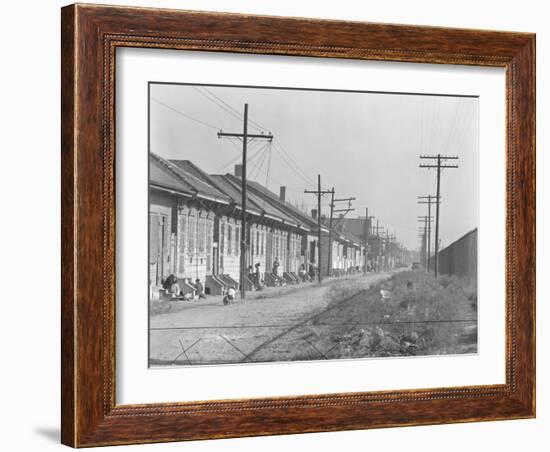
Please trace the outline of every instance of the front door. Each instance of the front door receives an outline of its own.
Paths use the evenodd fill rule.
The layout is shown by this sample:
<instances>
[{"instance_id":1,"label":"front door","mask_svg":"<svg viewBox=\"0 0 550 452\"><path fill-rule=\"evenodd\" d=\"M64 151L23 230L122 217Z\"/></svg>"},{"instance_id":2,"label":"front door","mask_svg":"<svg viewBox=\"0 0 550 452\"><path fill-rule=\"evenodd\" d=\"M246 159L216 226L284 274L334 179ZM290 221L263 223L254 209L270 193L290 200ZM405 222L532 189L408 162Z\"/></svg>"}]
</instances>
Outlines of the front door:
<instances>
[{"instance_id":1,"label":"front door","mask_svg":"<svg viewBox=\"0 0 550 452\"><path fill-rule=\"evenodd\" d=\"M216 276L219 272L219 250L217 244L214 244L213 248L212 249L212 274Z\"/></svg>"}]
</instances>

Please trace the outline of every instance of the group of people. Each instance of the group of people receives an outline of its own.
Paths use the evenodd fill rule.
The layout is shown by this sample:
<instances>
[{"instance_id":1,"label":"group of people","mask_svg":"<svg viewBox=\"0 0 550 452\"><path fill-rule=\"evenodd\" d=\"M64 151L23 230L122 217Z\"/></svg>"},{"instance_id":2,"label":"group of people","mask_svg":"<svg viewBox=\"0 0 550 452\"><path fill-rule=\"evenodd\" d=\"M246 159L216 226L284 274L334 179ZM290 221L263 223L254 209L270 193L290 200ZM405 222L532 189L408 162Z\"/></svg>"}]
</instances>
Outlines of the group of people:
<instances>
[{"instance_id":1,"label":"group of people","mask_svg":"<svg viewBox=\"0 0 550 452\"><path fill-rule=\"evenodd\" d=\"M301 278L302 282L309 282L314 280L316 276L316 271L315 266L313 263L309 263L308 269L306 271L306 267L305 264L301 264L298 274L299 277Z\"/></svg>"},{"instance_id":2,"label":"group of people","mask_svg":"<svg viewBox=\"0 0 550 452\"><path fill-rule=\"evenodd\" d=\"M263 287L264 283L261 274L260 266L261 264L260 263L256 263L254 267L250 266L248 267L247 272L249 280L251 281L254 286L255 291L256 290L261 290Z\"/></svg>"},{"instance_id":3,"label":"group of people","mask_svg":"<svg viewBox=\"0 0 550 452\"><path fill-rule=\"evenodd\" d=\"M164 290L173 298L184 299L191 299L194 295L189 291L186 295L182 289L179 282L178 278L174 274L170 274L164 281L162 285ZM204 286L200 279L201 278L197 278L194 284L191 284L194 289L196 295L200 299L206 298L206 295Z\"/></svg>"},{"instance_id":4,"label":"group of people","mask_svg":"<svg viewBox=\"0 0 550 452\"><path fill-rule=\"evenodd\" d=\"M184 292L176 275L170 274L162 284L164 290L173 298L188 300L197 297L200 299L206 298L205 288L199 277L192 285L194 291ZM255 290L262 290L265 284L262 276L260 263L256 263L254 267L249 266L247 270L248 278L254 286ZM298 275L302 282L308 282L314 280L316 276L316 269L313 263L310 263L307 270L305 264L301 264ZM277 256L272 264L272 274L277 280L281 281L281 285L286 285L285 279L279 275L280 262ZM235 288L230 288L225 294L223 300L224 305L233 303L236 293Z\"/></svg>"},{"instance_id":5,"label":"group of people","mask_svg":"<svg viewBox=\"0 0 550 452\"><path fill-rule=\"evenodd\" d=\"M279 271L280 263L278 257L275 257L274 261L272 265L272 272L271 272L274 279L276 285L284 286L286 285L286 281L283 277L279 275Z\"/></svg>"},{"instance_id":6,"label":"group of people","mask_svg":"<svg viewBox=\"0 0 550 452\"><path fill-rule=\"evenodd\" d=\"M317 270L313 262L310 262L307 268L305 264L302 263L298 271L298 276L302 282L309 282L315 280L317 274ZM280 264L278 258L276 257L273 263L272 270L272 274L278 279L284 282L284 278L279 275L279 268Z\"/></svg>"}]
</instances>

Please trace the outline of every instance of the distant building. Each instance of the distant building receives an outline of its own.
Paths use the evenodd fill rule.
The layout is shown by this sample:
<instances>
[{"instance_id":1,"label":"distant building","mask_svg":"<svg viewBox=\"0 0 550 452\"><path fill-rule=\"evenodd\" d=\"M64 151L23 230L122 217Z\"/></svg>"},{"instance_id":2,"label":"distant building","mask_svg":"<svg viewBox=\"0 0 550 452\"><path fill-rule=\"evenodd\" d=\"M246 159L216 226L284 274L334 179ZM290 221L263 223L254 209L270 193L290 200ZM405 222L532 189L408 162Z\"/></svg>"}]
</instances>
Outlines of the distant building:
<instances>
[{"instance_id":1,"label":"distant building","mask_svg":"<svg viewBox=\"0 0 550 452\"><path fill-rule=\"evenodd\" d=\"M478 231L476 227L457 240L441 250L438 254L438 271L440 274L455 275L470 280L476 280L478 267L477 263L478 257L477 249L478 247ZM429 261L433 269L435 259L433 255Z\"/></svg>"}]
</instances>

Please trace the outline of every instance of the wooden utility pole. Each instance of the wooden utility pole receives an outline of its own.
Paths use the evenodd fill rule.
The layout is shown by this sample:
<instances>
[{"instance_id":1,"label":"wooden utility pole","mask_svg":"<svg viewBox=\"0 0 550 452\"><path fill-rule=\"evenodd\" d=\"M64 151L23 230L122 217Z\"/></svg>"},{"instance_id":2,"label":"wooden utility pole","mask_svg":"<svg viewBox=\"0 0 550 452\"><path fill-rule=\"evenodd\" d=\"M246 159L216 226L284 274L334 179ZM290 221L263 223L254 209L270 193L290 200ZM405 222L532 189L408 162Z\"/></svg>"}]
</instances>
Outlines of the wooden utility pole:
<instances>
[{"instance_id":1,"label":"wooden utility pole","mask_svg":"<svg viewBox=\"0 0 550 452\"><path fill-rule=\"evenodd\" d=\"M243 126L243 133L225 133L221 131L218 134L218 138L238 138L242 140L242 156L241 193L242 197L241 202L241 232L240 255L240 297L244 300L246 289L245 290L247 255L248 248L247 239L247 219L246 215L247 201L247 145L249 139L264 139L271 142L274 137L270 134L248 134L248 104L244 103Z\"/></svg>"},{"instance_id":2,"label":"wooden utility pole","mask_svg":"<svg viewBox=\"0 0 550 452\"><path fill-rule=\"evenodd\" d=\"M436 203L437 196L433 195L426 196L418 196L418 204L424 204L428 206L428 217L432 218L431 213L431 206ZM429 272L430 267L431 245L431 223L432 222L428 223L427 238L427 257L428 255L427 264L427 268Z\"/></svg>"},{"instance_id":3,"label":"wooden utility pole","mask_svg":"<svg viewBox=\"0 0 550 452\"><path fill-rule=\"evenodd\" d=\"M328 257L327 276L332 276L332 237L333 217L334 213L343 213L344 216L351 211L356 210L351 207L351 201L355 200L355 197L336 199L334 197L334 188L332 188L330 210L329 230L328 249ZM335 210L334 207L336 202L348 202L348 208Z\"/></svg>"},{"instance_id":4,"label":"wooden utility pole","mask_svg":"<svg viewBox=\"0 0 550 452\"><path fill-rule=\"evenodd\" d=\"M364 265L364 269L363 273L366 274L367 270L368 256L367 249L368 251L368 240L372 230L372 226L370 224L370 220L375 218L373 216L369 216L368 207L365 210L366 216L365 214L364 235L364 242L365 252ZM368 226L370 225L371 227Z\"/></svg>"},{"instance_id":5,"label":"wooden utility pole","mask_svg":"<svg viewBox=\"0 0 550 452\"><path fill-rule=\"evenodd\" d=\"M422 228L418 230L419 235L418 237L420 241L420 262L425 263L426 257L425 259L426 249L426 234L425 230Z\"/></svg>"},{"instance_id":6,"label":"wooden utility pole","mask_svg":"<svg viewBox=\"0 0 550 452\"><path fill-rule=\"evenodd\" d=\"M328 253L327 276L331 276L332 272L332 234L334 207L334 199L335 191L333 186L331 192L330 214L329 221L328 249Z\"/></svg>"},{"instance_id":7,"label":"wooden utility pole","mask_svg":"<svg viewBox=\"0 0 550 452\"><path fill-rule=\"evenodd\" d=\"M318 202L318 210L317 214L318 224L318 263L319 261L318 268L318 280L320 284L322 281L321 269L322 265L321 266L322 258L322 254L321 249L322 251L321 239L322 235L321 226L321 196L322 198L321 189L321 176L322 175L318 174L318 194L317 198Z\"/></svg>"},{"instance_id":8,"label":"wooden utility pole","mask_svg":"<svg viewBox=\"0 0 550 452\"><path fill-rule=\"evenodd\" d=\"M423 233L425 237L425 267L428 271L429 269L429 233L431 226L430 227L432 220L433 222L433 217L425 215L423 216L418 216L418 221L424 223L423 229Z\"/></svg>"},{"instance_id":9,"label":"wooden utility pole","mask_svg":"<svg viewBox=\"0 0 550 452\"><path fill-rule=\"evenodd\" d=\"M375 230L374 234L376 238L377 248L376 270L380 272L380 258L382 250L382 240L383 240L380 235L380 230L381 232L384 228L380 226L379 225L379 219L377 219Z\"/></svg>"},{"instance_id":10,"label":"wooden utility pole","mask_svg":"<svg viewBox=\"0 0 550 452\"><path fill-rule=\"evenodd\" d=\"M320 284L322 282L321 267L322 258L321 247L321 197L325 194L332 194L334 190L327 190L323 191L321 188L321 176L319 173L318 178L318 185L317 190L304 190L304 193L313 194L317 195L317 203L318 207L317 211L318 229L318 241L317 245L318 251L318 280Z\"/></svg>"},{"instance_id":11,"label":"wooden utility pole","mask_svg":"<svg viewBox=\"0 0 550 452\"><path fill-rule=\"evenodd\" d=\"M435 168L437 172L436 201L436 214L435 237L434 271L434 274L437 279L438 273L439 234L440 212L440 182L442 169L451 168L458 168L458 164L447 164L447 160L458 160L459 156L446 156L439 154L435 155L421 155L419 159L429 159L436 160L436 164L419 164L420 168Z\"/></svg>"}]
</instances>

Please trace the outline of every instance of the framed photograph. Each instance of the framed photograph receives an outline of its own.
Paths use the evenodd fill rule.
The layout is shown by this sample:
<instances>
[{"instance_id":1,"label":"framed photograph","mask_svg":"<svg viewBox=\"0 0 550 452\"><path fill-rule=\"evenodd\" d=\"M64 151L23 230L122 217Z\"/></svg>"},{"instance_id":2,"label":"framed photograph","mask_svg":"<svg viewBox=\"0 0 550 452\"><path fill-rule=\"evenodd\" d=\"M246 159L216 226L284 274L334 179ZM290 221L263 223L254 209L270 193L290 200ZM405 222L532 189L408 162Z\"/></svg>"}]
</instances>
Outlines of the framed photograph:
<instances>
[{"instance_id":1,"label":"framed photograph","mask_svg":"<svg viewBox=\"0 0 550 452\"><path fill-rule=\"evenodd\" d=\"M76 4L62 8L62 443L78 447L525 418L535 417L535 38L534 34Z\"/></svg>"}]
</instances>

